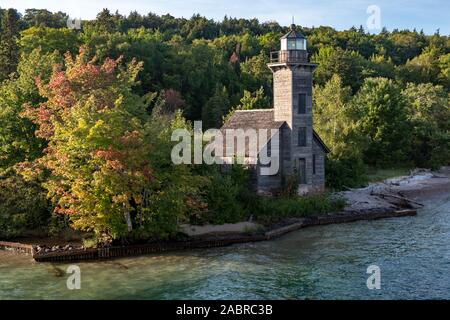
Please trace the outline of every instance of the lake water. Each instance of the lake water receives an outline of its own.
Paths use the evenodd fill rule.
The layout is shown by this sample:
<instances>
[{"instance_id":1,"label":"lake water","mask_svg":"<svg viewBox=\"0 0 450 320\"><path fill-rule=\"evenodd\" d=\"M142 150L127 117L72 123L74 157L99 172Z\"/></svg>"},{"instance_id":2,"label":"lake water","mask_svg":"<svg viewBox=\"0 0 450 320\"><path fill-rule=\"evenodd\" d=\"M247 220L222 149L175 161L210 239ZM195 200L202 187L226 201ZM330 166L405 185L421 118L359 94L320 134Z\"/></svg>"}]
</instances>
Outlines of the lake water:
<instances>
[{"instance_id":1,"label":"lake water","mask_svg":"<svg viewBox=\"0 0 450 320\"><path fill-rule=\"evenodd\" d=\"M372 221L363 221L345 224L311 227L291 233L273 241L234 245L229 247L145 256L102 262L79 263L81 274L81 290L68 290L66 285L68 264L41 264L33 262L29 257L0 251L0 299L450 299L450 196L427 201L416 217L395 218ZM369 290L366 285L368 265L378 265L381 270L381 290Z\"/></svg>"}]
</instances>

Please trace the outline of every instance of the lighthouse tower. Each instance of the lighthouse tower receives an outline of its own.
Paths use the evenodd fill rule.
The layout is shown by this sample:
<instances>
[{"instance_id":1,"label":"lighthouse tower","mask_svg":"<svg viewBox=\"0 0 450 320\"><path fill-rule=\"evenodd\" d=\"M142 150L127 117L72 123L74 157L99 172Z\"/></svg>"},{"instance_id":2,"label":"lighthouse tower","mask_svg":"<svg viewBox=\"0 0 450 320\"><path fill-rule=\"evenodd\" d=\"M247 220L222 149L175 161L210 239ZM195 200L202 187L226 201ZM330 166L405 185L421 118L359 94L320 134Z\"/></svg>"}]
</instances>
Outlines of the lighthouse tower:
<instances>
[{"instance_id":1,"label":"lighthouse tower","mask_svg":"<svg viewBox=\"0 0 450 320\"><path fill-rule=\"evenodd\" d=\"M270 62L268 66L273 72L274 121L284 121L288 124L290 133L285 142L289 147L283 157L283 164L284 172L288 174L298 174L299 185L299 193L310 192L316 184L322 185L323 181L314 181L315 177L317 161L314 151L314 137L312 111L312 74L317 65L308 62L307 43L306 38L296 29L295 25L291 25L290 31L280 39L282 49L271 53Z\"/></svg>"}]
</instances>

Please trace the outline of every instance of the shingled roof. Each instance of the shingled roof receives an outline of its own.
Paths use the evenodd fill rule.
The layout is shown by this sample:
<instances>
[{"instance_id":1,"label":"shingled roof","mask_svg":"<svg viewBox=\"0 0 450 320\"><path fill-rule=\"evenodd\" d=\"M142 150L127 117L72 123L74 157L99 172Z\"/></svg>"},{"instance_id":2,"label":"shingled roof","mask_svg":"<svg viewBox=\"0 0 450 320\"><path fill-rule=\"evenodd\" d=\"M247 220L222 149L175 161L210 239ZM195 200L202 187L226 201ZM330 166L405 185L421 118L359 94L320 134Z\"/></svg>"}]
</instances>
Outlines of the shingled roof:
<instances>
[{"instance_id":1,"label":"shingled roof","mask_svg":"<svg viewBox=\"0 0 450 320\"><path fill-rule=\"evenodd\" d=\"M236 110L228 120L223 126L222 129L278 129L286 122L282 121L274 121L274 109L254 109L252 110Z\"/></svg>"},{"instance_id":2,"label":"shingled roof","mask_svg":"<svg viewBox=\"0 0 450 320\"><path fill-rule=\"evenodd\" d=\"M252 110L236 110L232 115L222 127L221 130L230 129L256 129L254 130L263 129L279 129L287 122L283 121L274 121L274 109L254 109ZM326 145L314 129L313 131L313 137L317 143L321 146L325 153L329 153L330 149ZM246 142L246 154L247 152L248 146ZM270 135L270 132L267 133Z\"/></svg>"}]
</instances>

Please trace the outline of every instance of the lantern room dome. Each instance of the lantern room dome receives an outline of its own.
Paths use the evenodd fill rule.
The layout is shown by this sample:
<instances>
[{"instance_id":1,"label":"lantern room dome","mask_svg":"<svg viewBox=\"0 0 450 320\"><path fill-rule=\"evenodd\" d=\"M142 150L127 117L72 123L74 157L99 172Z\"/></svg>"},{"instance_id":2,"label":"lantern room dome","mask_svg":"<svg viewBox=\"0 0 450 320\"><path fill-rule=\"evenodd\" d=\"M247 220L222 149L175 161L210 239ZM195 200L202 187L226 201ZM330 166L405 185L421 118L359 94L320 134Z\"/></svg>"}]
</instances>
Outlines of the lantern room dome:
<instances>
[{"instance_id":1,"label":"lantern room dome","mask_svg":"<svg viewBox=\"0 0 450 320\"><path fill-rule=\"evenodd\" d=\"M296 27L293 23L290 27L290 31L288 33L281 37L281 39L287 39L285 38L293 39L291 38L300 39L306 39L302 33L297 30L296 31Z\"/></svg>"}]
</instances>

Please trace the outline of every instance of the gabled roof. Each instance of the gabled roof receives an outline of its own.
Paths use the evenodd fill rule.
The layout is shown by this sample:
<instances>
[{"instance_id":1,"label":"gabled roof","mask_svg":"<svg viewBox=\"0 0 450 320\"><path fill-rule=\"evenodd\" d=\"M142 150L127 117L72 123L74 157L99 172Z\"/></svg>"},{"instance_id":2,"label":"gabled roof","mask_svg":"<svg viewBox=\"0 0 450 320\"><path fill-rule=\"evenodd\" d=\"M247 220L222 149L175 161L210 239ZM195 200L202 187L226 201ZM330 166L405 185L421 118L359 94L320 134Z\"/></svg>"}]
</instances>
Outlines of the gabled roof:
<instances>
[{"instance_id":1,"label":"gabled roof","mask_svg":"<svg viewBox=\"0 0 450 320\"><path fill-rule=\"evenodd\" d=\"M284 121L274 121L274 109L254 109L252 110L236 110L222 127L221 130L230 129L256 129L254 130L263 129L279 129L287 123ZM318 144L322 148L325 153L329 153L330 149L326 145L317 133L313 129L313 137ZM268 132L268 136L272 133Z\"/></svg>"},{"instance_id":2,"label":"gabled roof","mask_svg":"<svg viewBox=\"0 0 450 320\"><path fill-rule=\"evenodd\" d=\"M316 141L322 148L325 153L330 153L331 150L329 149L323 141L315 130L313 130L313 137Z\"/></svg>"},{"instance_id":3,"label":"gabled roof","mask_svg":"<svg viewBox=\"0 0 450 320\"><path fill-rule=\"evenodd\" d=\"M256 144L255 149L258 154L262 150L275 133L270 129L280 129L283 125L287 125L285 121L274 121L274 109L254 109L252 110L238 110L234 111L230 118L225 122L221 129L223 133L223 155L226 156L227 152L227 137L224 131L227 129L241 129L244 131L251 129L257 131L261 129L266 129L266 137L264 143L260 144L259 140L262 134L257 132L256 141L252 142ZM251 157L250 150L250 139L245 139L245 157ZM236 132L237 135L245 135L245 133L240 133ZM236 146L234 152L236 152Z\"/></svg>"}]
</instances>

